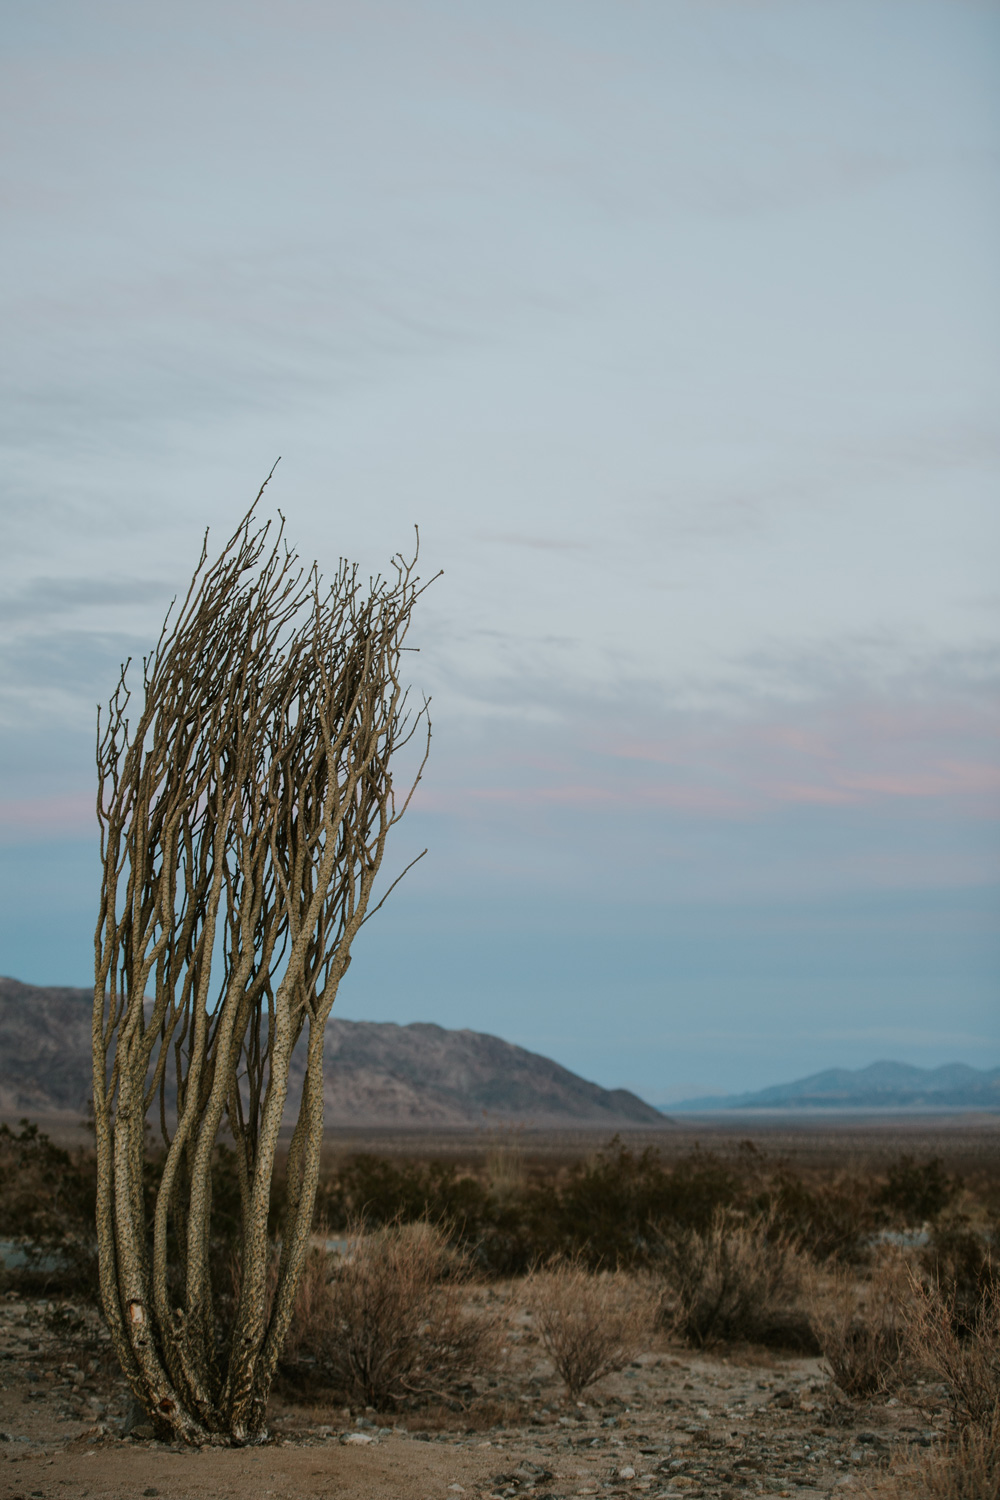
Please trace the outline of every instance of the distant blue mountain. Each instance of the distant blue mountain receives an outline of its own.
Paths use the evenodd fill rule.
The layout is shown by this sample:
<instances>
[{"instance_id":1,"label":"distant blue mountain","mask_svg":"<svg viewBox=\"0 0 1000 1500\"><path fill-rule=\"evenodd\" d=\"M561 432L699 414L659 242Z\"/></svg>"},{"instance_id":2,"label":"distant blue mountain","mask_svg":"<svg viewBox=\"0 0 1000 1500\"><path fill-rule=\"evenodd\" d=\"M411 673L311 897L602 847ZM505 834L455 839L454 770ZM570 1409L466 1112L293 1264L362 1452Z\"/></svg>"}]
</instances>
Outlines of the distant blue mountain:
<instances>
[{"instance_id":1,"label":"distant blue mountain","mask_svg":"<svg viewBox=\"0 0 1000 1500\"><path fill-rule=\"evenodd\" d=\"M700 1097L670 1104L671 1114L716 1110L781 1109L889 1109L950 1108L1000 1111L1000 1068L980 1070L959 1062L929 1069L888 1061L878 1061L860 1070L830 1069L796 1081L741 1095Z\"/></svg>"}]
</instances>

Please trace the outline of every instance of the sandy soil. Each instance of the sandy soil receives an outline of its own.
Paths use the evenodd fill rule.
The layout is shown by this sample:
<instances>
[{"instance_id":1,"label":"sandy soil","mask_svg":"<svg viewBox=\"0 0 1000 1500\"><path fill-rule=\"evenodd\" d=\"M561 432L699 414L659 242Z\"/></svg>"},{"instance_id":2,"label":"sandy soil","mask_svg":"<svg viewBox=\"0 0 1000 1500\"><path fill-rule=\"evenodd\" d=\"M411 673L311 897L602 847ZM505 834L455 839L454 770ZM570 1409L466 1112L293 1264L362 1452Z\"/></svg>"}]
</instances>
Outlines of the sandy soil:
<instances>
[{"instance_id":1,"label":"sandy soil","mask_svg":"<svg viewBox=\"0 0 1000 1500\"><path fill-rule=\"evenodd\" d=\"M856 1407L841 1398L816 1359L778 1356L754 1348L714 1358L661 1344L591 1391L585 1404L568 1405L537 1345L525 1344L500 1380L482 1382L482 1394L468 1411L428 1410L392 1417L273 1400L270 1418L272 1441L259 1449L194 1451L122 1434L129 1402L94 1311L64 1303L21 1301L9 1294L0 1303L0 1494L5 1500L161 1496L166 1500L284 1500L335 1495L346 1500L474 1500L585 1496L711 1497L718 1500L774 1493L809 1500L864 1492L893 1455L920 1450L945 1430L945 1415L930 1389L922 1410L889 1400Z\"/></svg>"}]
</instances>

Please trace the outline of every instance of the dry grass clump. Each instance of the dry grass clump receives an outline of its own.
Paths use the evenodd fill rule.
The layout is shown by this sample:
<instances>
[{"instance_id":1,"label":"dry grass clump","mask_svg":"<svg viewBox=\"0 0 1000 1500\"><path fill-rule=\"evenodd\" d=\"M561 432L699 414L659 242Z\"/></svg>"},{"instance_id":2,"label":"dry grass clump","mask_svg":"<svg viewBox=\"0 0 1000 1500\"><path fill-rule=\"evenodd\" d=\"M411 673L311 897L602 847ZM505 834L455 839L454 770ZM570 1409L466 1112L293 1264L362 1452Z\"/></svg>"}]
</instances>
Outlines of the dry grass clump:
<instances>
[{"instance_id":1,"label":"dry grass clump","mask_svg":"<svg viewBox=\"0 0 1000 1500\"><path fill-rule=\"evenodd\" d=\"M648 1281L619 1272L592 1272L578 1261L565 1263L532 1274L525 1285L525 1299L539 1335L571 1398L575 1398L587 1387L607 1374L622 1369L637 1354L655 1321L656 1297Z\"/></svg>"},{"instance_id":2,"label":"dry grass clump","mask_svg":"<svg viewBox=\"0 0 1000 1500\"><path fill-rule=\"evenodd\" d=\"M909 1351L914 1362L947 1385L953 1420L960 1425L976 1424L995 1432L1000 1421L1000 1288L994 1280L986 1284L979 1306L972 1312L964 1311L961 1320L956 1316L955 1297L911 1279L910 1298L907 1314Z\"/></svg>"},{"instance_id":3,"label":"dry grass clump","mask_svg":"<svg viewBox=\"0 0 1000 1500\"><path fill-rule=\"evenodd\" d=\"M516 1205L525 1195L528 1184L522 1141L522 1127L494 1133L492 1145L486 1157L485 1170L489 1194L493 1201L499 1205Z\"/></svg>"},{"instance_id":4,"label":"dry grass clump","mask_svg":"<svg viewBox=\"0 0 1000 1500\"><path fill-rule=\"evenodd\" d=\"M813 1276L809 1296L811 1325L837 1385L850 1398L869 1397L896 1389L903 1379L908 1346L908 1335L904 1312L912 1284L905 1262L898 1254L884 1254L876 1263L867 1281L860 1283L842 1270L823 1278Z\"/></svg>"},{"instance_id":5,"label":"dry grass clump","mask_svg":"<svg viewBox=\"0 0 1000 1500\"><path fill-rule=\"evenodd\" d=\"M791 1237L778 1228L770 1214L745 1217L718 1207L705 1231L692 1230L664 1237L662 1261L666 1287L663 1320L672 1330L700 1347L715 1342L761 1339L788 1323L793 1301L802 1279L802 1260Z\"/></svg>"},{"instance_id":6,"label":"dry grass clump","mask_svg":"<svg viewBox=\"0 0 1000 1500\"><path fill-rule=\"evenodd\" d=\"M985 1424L971 1424L959 1430L941 1450L926 1457L918 1464L908 1466L871 1492L872 1500L1000 1500L1000 1420L994 1418Z\"/></svg>"},{"instance_id":7,"label":"dry grass clump","mask_svg":"<svg viewBox=\"0 0 1000 1500\"><path fill-rule=\"evenodd\" d=\"M942 1453L921 1466L918 1494L929 1500L1000 1500L1000 1417L996 1415L983 1424L973 1423L960 1430Z\"/></svg>"},{"instance_id":8,"label":"dry grass clump","mask_svg":"<svg viewBox=\"0 0 1000 1500\"><path fill-rule=\"evenodd\" d=\"M386 1409L408 1398L453 1396L455 1385L498 1360L503 1332L499 1314L470 1306L464 1262L448 1246L440 1228L424 1223L386 1225L366 1234L363 1225L352 1234L348 1254L342 1258L314 1252L302 1276L294 1323L285 1347L286 1360L314 1363L327 1381L354 1403Z\"/></svg>"},{"instance_id":9,"label":"dry grass clump","mask_svg":"<svg viewBox=\"0 0 1000 1500\"><path fill-rule=\"evenodd\" d=\"M871 1394L898 1382L903 1367L926 1374L946 1387L954 1429L948 1441L917 1464L907 1464L872 1494L880 1500L1000 1500L1000 1287L992 1276L983 1277L979 1302L971 1311L957 1289L921 1281L902 1257L885 1258L871 1282L866 1304L851 1323L840 1323L849 1330L846 1370L834 1363L841 1346L825 1351L839 1385L850 1394ZM867 1360L858 1359L855 1345L863 1346ZM855 1367L863 1374L858 1382Z\"/></svg>"}]
</instances>

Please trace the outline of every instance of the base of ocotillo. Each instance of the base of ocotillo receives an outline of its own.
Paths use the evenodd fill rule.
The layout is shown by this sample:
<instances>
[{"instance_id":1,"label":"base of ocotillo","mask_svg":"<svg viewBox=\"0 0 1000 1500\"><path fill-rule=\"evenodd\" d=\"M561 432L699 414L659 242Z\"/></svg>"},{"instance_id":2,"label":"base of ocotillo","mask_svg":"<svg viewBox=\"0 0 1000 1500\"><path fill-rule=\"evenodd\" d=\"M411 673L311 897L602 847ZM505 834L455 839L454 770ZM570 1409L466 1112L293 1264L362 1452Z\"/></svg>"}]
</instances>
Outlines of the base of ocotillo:
<instances>
[{"instance_id":1,"label":"base of ocotillo","mask_svg":"<svg viewBox=\"0 0 1000 1500\"><path fill-rule=\"evenodd\" d=\"M257 1433L213 1431L197 1426L182 1428L163 1420L154 1420L144 1405L133 1396L129 1403L122 1429L122 1437L129 1437L141 1441L179 1442L191 1447L248 1447L264 1445L272 1440L266 1426Z\"/></svg>"}]
</instances>

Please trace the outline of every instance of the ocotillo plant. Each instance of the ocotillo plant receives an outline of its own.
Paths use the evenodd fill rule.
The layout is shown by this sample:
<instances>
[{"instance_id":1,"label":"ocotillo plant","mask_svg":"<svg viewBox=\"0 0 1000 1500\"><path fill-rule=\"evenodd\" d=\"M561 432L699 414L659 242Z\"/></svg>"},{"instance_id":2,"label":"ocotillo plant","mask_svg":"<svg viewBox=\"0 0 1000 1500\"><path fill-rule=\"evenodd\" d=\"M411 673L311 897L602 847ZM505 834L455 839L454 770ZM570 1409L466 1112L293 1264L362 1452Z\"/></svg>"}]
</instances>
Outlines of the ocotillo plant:
<instances>
[{"instance_id":1,"label":"ocotillo plant","mask_svg":"<svg viewBox=\"0 0 1000 1500\"><path fill-rule=\"evenodd\" d=\"M356 568L342 561L329 586L286 547L281 526L256 524L256 504L216 561L208 562L207 539L189 589L143 666L141 706L131 719L127 663L98 732L99 814L104 874L97 936L93 1041L101 1293L114 1345L133 1392L160 1431L191 1442L248 1442L262 1437L268 1391L292 1313L314 1209L322 1131L324 1029L359 926L383 903L372 898L390 828L402 817L426 761L430 733L426 702L411 714L400 675L401 656L420 586L413 559L395 558L389 577L361 585ZM237 1246L226 1297L213 1286L213 1178L221 1136L234 1142L239 1198ZM295 1047L305 1059L301 1099L288 1150L286 1198L278 1252L267 1230L272 1181ZM395 756L417 734L423 757L397 801L393 779ZM150 1192L146 1134L152 1114L162 1135L161 1173Z\"/></svg>"}]
</instances>

